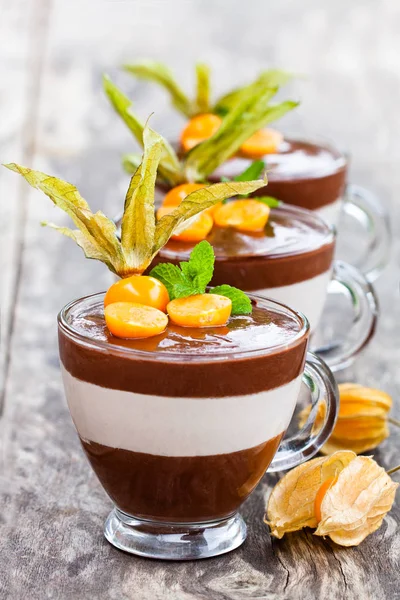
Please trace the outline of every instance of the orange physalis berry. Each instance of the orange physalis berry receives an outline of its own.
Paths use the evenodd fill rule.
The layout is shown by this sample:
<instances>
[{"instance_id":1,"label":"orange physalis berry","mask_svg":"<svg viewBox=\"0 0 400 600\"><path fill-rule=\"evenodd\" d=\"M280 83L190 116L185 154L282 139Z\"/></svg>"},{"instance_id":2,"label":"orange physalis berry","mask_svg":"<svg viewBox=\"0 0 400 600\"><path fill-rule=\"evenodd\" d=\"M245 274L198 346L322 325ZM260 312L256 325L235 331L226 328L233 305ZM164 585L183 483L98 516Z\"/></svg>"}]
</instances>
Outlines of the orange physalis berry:
<instances>
[{"instance_id":1,"label":"orange physalis berry","mask_svg":"<svg viewBox=\"0 0 400 600\"><path fill-rule=\"evenodd\" d=\"M205 239L213 226L213 220L207 210L200 212L197 216L190 219L190 224L178 233L172 235L171 239L178 241L189 242L199 242ZM165 215L173 211L175 207L173 206L162 206L157 211L157 219L161 219Z\"/></svg>"},{"instance_id":2,"label":"orange physalis berry","mask_svg":"<svg viewBox=\"0 0 400 600\"><path fill-rule=\"evenodd\" d=\"M181 145L184 151L187 152L195 146L213 136L220 127L222 120L220 117L211 113L204 113L196 116L190 120L181 133Z\"/></svg>"},{"instance_id":3,"label":"orange physalis berry","mask_svg":"<svg viewBox=\"0 0 400 600\"><path fill-rule=\"evenodd\" d=\"M166 329L168 322L168 318L166 314L153 307L131 302L115 302L105 307L105 320L108 328L113 335L120 338L147 338L161 334Z\"/></svg>"},{"instance_id":4,"label":"orange physalis berry","mask_svg":"<svg viewBox=\"0 0 400 600\"><path fill-rule=\"evenodd\" d=\"M112 303L121 302L131 302L150 306L164 312L166 311L166 307L170 299L168 292L163 283L153 277L140 275L134 275L127 278L122 279L113 284L106 293L104 300L104 305L106 306Z\"/></svg>"},{"instance_id":5,"label":"orange physalis berry","mask_svg":"<svg viewBox=\"0 0 400 600\"><path fill-rule=\"evenodd\" d=\"M193 183L186 183L177 186L171 189L166 195L162 203L163 206L177 206L191 193L199 189L206 187L205 184Z\"/></svg>"},{"instance_id":6,"label":"orange physalis berry","mask_svg":"<svg viewBox=\"0 0 400 600\"><path fill-rule=\"evenodd\" d=\"M332 476L327 478L320 487L317 492L314 502L314 509L315 517L318 523L321 521L321 505L324 498L329 489L337 482L338 476Z\"/></svg>"},{"instance_id":7,"label":"orange physalis berry","mask_svg":"<svg viewBox=\"0 0 400 600\"><path fill-rule=\"evenodd\" d=\"M232 227L241 231L257 232L263 229L268 219L270 211L269 207L265 204L256 200L246 199L233 201L222 205L215 210L214 215L215 224L220 227Z\"/></svg>"},{"instance_id":8,"label":"orange physalis berry","mask_svg":"<svg viewBox=\"0 0 400 600\"><path fill-rule=\"evenodd\" d=\"M202 327L221 326L225 325L230 316L232 308L232 303L230 299L216 294L201 294L173 300L168 304L167 309L168 314L172 322L183 327Z\"/></svg>"},{"instance_id":9,"label":"orange physalis berry","mask_svg":"<svg viewBox=\"0 0 400 600\"><path fill-rule=\"evenodd\" d=\"M259 158L267 154L275 153L283 140L283 137L281 133L273 129L261 129L248 138L242 145L240 149L240 154L253 158Z\"/></svg>"}]
</instances>

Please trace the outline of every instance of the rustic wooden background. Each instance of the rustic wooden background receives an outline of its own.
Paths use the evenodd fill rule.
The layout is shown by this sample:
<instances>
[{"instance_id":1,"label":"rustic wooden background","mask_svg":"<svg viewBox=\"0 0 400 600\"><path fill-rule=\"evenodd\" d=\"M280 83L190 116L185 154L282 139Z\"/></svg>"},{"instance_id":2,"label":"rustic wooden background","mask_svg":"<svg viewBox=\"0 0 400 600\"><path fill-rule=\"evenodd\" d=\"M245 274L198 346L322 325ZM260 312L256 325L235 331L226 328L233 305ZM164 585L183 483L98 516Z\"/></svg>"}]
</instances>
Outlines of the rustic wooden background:
<instances>
[{"instance_id":1,"label":"rustic wooden background","mask_svg":"<svg viewBox=\"0 0 400 600\"><path fill-rule=\"evenodd\" d=\"M102 208L111 215L119 208L128 182L119 165L119 154L134 147L129 136L110 109L102 93L100 79L103 70L112 74L135 98L137 109L144 117L154 111L153 126L170 135L180 126L162 93L147 85L139 85L115 68L122 60L151 56L172 63L185 87L192 86L192 65L197 58L213 62L216 92L250 78L267 65L283 66L309 76L293 85L291 92L302 100L302 107L284 122L286 132L324 136L352 152L352 180L370 186L391 208L395 239L392 262L376 285L381 303L382 315L375 341L345 377L379 387L393 394L399 418L400 371L399 256L400 132L400 5L397 0L273 1L173 0L110 1L0 0L0 162L16 161L55 174L76 183L93 208ZM155 562L126 555L112 548L102 537L102 526L111 505L84 459L64 401L59 372L56 336L56 313L68 300L106 287L109 279L101 265L87 262L70 241L38 224L44 218L64 224L65 217L12 173L0 171L1 231L2 352L1 369L2 397L0 484L0 599L108 599L227 600L284 598L291 599L400 599L398 572L400 567L399 500L380 530L355 549L344 549L312 536L311 532L291 535L281 541L272 541L262 521L264 501L277 476L267 476L242 511L249 526L249 538L241 549L223 557L189 564ZM395 431L375 455L387 469L400 462L400 433Z\"/></svg>"}]
</instances>

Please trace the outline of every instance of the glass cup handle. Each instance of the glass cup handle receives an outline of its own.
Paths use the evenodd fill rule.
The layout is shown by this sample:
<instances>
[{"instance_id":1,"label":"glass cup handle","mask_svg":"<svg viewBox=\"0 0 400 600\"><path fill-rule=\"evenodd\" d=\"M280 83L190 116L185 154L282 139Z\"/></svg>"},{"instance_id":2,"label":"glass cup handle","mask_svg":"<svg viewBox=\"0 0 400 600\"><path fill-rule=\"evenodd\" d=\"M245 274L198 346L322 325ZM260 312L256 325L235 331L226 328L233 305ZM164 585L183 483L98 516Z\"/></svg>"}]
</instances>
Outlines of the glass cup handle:
<instances>
[{"instance_id":1,"label":"glass cup handle","mask_svg":"<svg viewBox=\"0 0 400 600\"><path fill-rule=\"evenodd\" d=\"M352 324L344 340L336 342L332 339L328 345L312 349L317 354L328 364L330 369L335 372L348 366L353 362L354 358L366 345L373 335L376 327L379 310L378 300L373 287L358 269L343 261L334 260L332 278L329 286L328 295L338 290L350 298L353 311L353 317ZM351 331L355 332L352 337Z\"/></svg>"},{"instance_id":2,"label":"glass cup handle","mask_svg":"<svg viewBox=\"0 0 400 600\"><path fill-rule=\"evenodd\" d=\"M302 380L309 389L311 396L311 409L307 420L303 427L294 435L283 440L267 472L275 472L290 469L304 462L314 456L329 438L335 425L339 408L339 394L336 382L330 370L322 359L308 351ZM317 429L315 426L317 417L321 417L320 406L324 406L324 413L323 423L319 424Z\"/></svg>"},{"instance_id":3,"label":"glass cup handle","mask_svg":"<svg viewBox=\"0 0 400 600\"><path fill-rule=\"evenodd\" d=\"M391 232L389 216L385 209L381 204L376 196L364 187L353 184L348 184L345 193L345 200L343 206L343 212L357 220L366 232L368 237L368 243L365 251L363 255L357 262L355 266L361 270L365 275L368 281L372 282L378 277L389 260L391 243Z\"/></svg>"}]
</instances>

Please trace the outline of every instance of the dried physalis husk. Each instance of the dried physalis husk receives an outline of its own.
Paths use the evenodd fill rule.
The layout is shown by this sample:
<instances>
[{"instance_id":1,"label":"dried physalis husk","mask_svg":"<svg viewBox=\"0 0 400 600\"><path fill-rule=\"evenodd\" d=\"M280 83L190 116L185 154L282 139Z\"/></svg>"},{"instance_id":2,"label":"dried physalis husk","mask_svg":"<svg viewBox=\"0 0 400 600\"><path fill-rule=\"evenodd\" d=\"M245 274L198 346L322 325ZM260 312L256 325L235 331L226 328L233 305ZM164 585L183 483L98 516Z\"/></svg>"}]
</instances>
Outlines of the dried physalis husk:
<instances>
[{"instance_id":1,"label":"dried physalis husk","mask_svg":"<svg viewBox=\"0 0 400 600\"><path fill-rule=\"evenodd\" d=\"M327 491L322 500L320 508L321 516L315 535L328 536L336 543L345 546L354 546L360 544L367 536L375 531L381 526L383 519L392 506L398 484L393 481L383 468L378 465L371 457L357 456L338 476L337 480Z\"/></svg>"},{"instance_id":2,"label":"dried physalis husk","mask_svg":"<svg viewBox=\"0 0 400 600\"><path fill-rule=\"evenodd\" d=\"M318 523L315 514L315 499L319 489L329 479L333 478L349 464L356 456L352 451L340 451L329 457L316 458L309 461L288 472L278 483L273 490L269 499L265 522L270 526L273 537L281 538L286 533L296 531L306 527L317 527Z\"/></svg>"},{"instance_id":3,"label":"dried physalis husk","mask_svg":"<svg viewBox=\"0 0 400 600\"><path fill-rule=\"evenodd\" d=\"M327 455L342 449L349 449L358 454L375 448L389 436L388 415L392 405L392 398L385 392L353 383L339 384L340 404L338 418L334 429L329 439L321 449L321 453ZM299 414L299 426L301 427L305 424L311 408L307 407ZM318 427L318 423L323 421L325 406L320 405L315 427Z\"/></svg>"},{"instance_id":4,"label":"dried physalis husk","mask_svg":"<svg viewBox=\"0 0 400 600\"><path fill-rule=\"evenodd\" d=\"M370 457L358 456L350 451L339 451L330 456L314 459L294 469L285 475L272 492L268 504L265 522L270 526L272 535L281 539L285 533L298 530L304 527L316 527L315 535L328 536L336 543L345 546L355 546L380 527L385 516L392 506L398 484L392 481L388 474Z\"/></svg>"}]
</instances>

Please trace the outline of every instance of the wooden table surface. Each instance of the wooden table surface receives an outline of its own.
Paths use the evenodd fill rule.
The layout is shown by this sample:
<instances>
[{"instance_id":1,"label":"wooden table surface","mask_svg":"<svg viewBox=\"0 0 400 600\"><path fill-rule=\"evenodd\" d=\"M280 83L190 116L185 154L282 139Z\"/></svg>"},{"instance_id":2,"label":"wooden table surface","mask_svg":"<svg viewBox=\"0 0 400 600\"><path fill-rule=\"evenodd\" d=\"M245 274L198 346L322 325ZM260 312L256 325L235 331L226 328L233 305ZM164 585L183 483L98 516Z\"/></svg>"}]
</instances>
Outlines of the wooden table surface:
<instances>
[{"instance_id":1,"label":"wooden table surface","mask_svg":"<svg viewBox=\"0 0 400 600\"><path fill-rule=\"evenodd\" d=\"M373 189L391 209L395 239L391 264L376 284L382 312L375 340L350 371L340 376L390 391L395 401L394 413L399 418L400 356L399 270L400 120L400 4L395 0L337 0L331 3L312 0L226 2L222 0L112 1L0 0L0 162L16 161L74 181L94 209L102 208L110 216L120 208L128 180L120 166L119 155L134 148L131 138L110 109L101 91L101 72L108 71L135 99L136 107L143 117L154 111L153 126L169 136L181 125L161 92L148 85L139 85L115 68L123 60L150 56L172 63L188 90L192 84L192 64L199 58L213 63L216 92L250 78L267 65L282 66L308 76L292 85L289 92L302 100L302 107L281 124L291 134L322 135L352 152L352 179ZM228 600L284 598L293 599L399 599L400 534L400 499L379 530L357 548L345 549L313 536L311 531L291 535L280 541L272 541L262 521L265 499L278 476L266 476L242 511L250 532L246 543L238 550L223 557L185 564L160 562L132 557L114 549L103 539L102 526L111 505L84 458L65 404L59 370L56 334L56 313L69 300L106 287L110 279L102 265L86 260L70 240L40 226L41 219L67 223L67 218L14 174L0 170L1 221L2 362L0 497L0 599L129 599ZM374 455L386 469L400 462L400 433L395 431Z\"/></svg>"}]
</instances>

